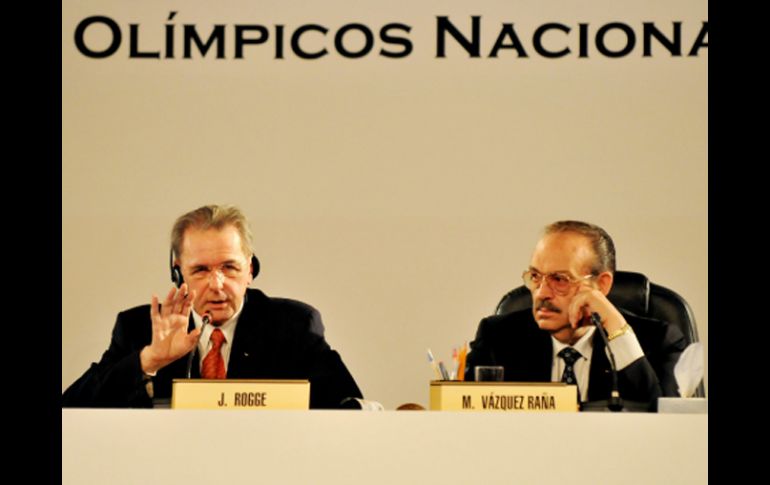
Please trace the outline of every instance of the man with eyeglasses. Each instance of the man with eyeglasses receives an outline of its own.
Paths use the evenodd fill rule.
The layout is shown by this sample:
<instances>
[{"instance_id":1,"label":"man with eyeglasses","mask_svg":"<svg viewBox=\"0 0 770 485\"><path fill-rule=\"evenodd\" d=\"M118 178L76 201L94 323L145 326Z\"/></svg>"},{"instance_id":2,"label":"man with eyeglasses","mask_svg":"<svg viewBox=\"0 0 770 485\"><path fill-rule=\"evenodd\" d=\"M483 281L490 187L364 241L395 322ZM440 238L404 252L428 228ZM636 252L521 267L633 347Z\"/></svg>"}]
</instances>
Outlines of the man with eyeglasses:
<instances>
[{"instance_id":1,"label":"man with eyeglasses","mask_svg":"<svg viewBox=\"0 0 770 485\"><path fill-rule=\"evenodd\" d=\"M64 407L153 407L153 399L166 400L170 397L172 379L189 376L213 379L308 379L310 383L310 408L348 407L342 403L363 396L337 351L331 349L324 337L324 329L319 312L309 305L295 300L269 297L259 290L247 288L259 270L259 262L253 253L252 236L245 216L236 207L208 205L179 216L172 230L170 264L171 276L175 284L161 305L154 295L150 304L129 309L118 315L108 350L61 396Z\"/></svg>"},{"instance_id":2,"label":"man with eyeglasses","mask_svg":"<svg viewBox=\"0 0 770 485\"><path fill-rule=\"evenodd\" d=\"M533 306L529 309L485 318L480 323L467 360L466 379L473 380L474 368L479 365L503 365L505 381L556 382L561 381L577 385L580 402L604 401L610 399L612 375L604 342L592 321L592 317L601 321L616 363L620 396L625 400L644 404L653 410L659 396L678 396L673 367L685 346L685 338L676 327L660 321L636 316L614 306L607 298L612 285L615 268L615 250L613 241L603 229L595 225L578 221L559 221L547 226L533 253L529 266L523 273L524 284L531 291Z\"/></svg>"}]
</instances>

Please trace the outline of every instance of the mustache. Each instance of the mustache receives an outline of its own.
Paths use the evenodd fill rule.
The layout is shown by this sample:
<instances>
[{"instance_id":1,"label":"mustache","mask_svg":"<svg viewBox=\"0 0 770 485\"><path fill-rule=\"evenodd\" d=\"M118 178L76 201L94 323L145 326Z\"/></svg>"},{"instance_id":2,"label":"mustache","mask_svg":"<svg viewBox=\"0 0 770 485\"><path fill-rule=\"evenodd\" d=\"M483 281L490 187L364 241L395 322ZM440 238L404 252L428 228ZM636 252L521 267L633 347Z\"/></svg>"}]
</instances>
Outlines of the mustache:
<instances>
[{"instance_id":1,"label":"mustache","mask_svg":"<svg viewBox=\"0 0 770 485\"><path fill-rule=\"evenodd\" d=\"M539 300L536 305L535 311L536 310L545 309L557 313L561 313L562 311L559 307L555 306L550 300Z\"/></svg>"}]
</instances>

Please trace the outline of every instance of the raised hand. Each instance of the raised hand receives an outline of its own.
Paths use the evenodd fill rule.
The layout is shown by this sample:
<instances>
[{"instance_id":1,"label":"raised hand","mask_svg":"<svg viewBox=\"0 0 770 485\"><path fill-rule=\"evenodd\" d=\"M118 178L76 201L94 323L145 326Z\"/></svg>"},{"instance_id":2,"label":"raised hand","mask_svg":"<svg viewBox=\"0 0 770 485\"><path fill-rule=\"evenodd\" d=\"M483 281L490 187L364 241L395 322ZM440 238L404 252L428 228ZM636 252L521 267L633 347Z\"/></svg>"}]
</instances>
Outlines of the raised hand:
<instances>
[{"instance_id":1,"label":"raised hand","mask_svg":"<svg viewBox=\"0 0 770 485\"><path fill-rule=\"evenodd\" d=\"M195 329L187 334L190 311L195 297L195 291L189 292L186 282L178 289L172 288L161 306L156 295L152 296L150 311L152 322L152 339L151 344L145 347L140 354L142 368L145 373L151 374L171 363L192 351L196 344L200 329Z\"/></svg>"}]
</instances>

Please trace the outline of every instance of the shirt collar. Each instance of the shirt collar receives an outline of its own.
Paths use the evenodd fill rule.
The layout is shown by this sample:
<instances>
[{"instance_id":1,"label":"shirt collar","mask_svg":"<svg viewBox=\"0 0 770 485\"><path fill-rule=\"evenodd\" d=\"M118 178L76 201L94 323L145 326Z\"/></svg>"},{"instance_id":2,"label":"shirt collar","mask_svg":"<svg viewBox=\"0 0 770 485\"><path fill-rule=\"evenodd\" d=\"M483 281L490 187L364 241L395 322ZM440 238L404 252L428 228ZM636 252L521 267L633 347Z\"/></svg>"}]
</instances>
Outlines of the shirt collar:
<instances>
[{"instance_id":1,"label":"shirt collar","mask_svg":"<svg viewBox=\"0 0 770 485\"><path fill-rule=\"evenodd\" d=\"M593 341L592 337L596 328L592 326L593 327L588 328L585 334L573 345L569 345L559 341L555 337L551 336L553 346L553 352L552 359L555 360L561 350L567 347L571 347L580 352L582 358L589 360L591 359L593 347Z\"/></svg>"},{"instance_id":2,"label":"shirt collar","mask_svg":"<svg viewBox=\"0 0 770 485\"><path fill-rule=\"evenodd\" d=\"M200 337L200 342L207 343L214 328L219 328L224 335L227 343L231 343L239 317L242 312L245 302L245 298L241 301L241 305L236 313L228 320L219 326L207 325ZM192 312L194 323L196 328L201 328L203 324L202 320L202 316L193 310Z\"/></svg>"}]
</instances>

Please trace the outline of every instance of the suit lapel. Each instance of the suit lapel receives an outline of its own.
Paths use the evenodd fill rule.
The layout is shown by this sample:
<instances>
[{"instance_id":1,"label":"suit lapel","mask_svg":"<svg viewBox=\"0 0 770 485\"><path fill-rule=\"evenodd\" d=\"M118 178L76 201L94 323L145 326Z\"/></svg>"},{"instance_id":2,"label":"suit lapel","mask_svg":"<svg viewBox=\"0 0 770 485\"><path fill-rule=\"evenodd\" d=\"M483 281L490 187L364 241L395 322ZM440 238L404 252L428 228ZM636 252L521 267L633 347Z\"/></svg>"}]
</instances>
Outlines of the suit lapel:
<instances>
[{"instance_id":1,"label":"suit lapel","mask_svg":"<svg viewBox=\"0 0 770 485\"><path fill-rule=\"evenodd\" d=\"M266 330L264 323L269 312L267 297L258 290L247 290L244 307L235 330L233 345L229 359L227 377L234 378L255 377L267 370L266 362L271 350L264 347L264 334Z\"/></svg>"},{"instance_id":2,"label":"suit lapel","mask_svg":"<svg viewBox=\"0 0 770 485\"><path fill-rule=\"evenodd\" d=\"M498 358L504 358L506 367L512 371L510 375L505 376L505 380L520 381L550 382L553 350L552 340L549 333L540 329L535 321L530 310L525 313L518 312L510 314L508 322L505 326L506 330L499 337L497 350Z\"/></svg>"},{"instance_id":3,"label":"suit lapel","mask_svg":"<svg viewBox=\"0 0 770 485\"><path fill-rule=\"evenodd\" d=\"M535 350L535 346L533 346L533 352L532 361L537 363L536 364L534 371L537 374L534 376L536 381L545 382L550 382L551 378L553 361L553 342L551 336L547 332L543 332L547 338L539 339L538 341L537 350Z\"/></svg>"}]
</instances>

